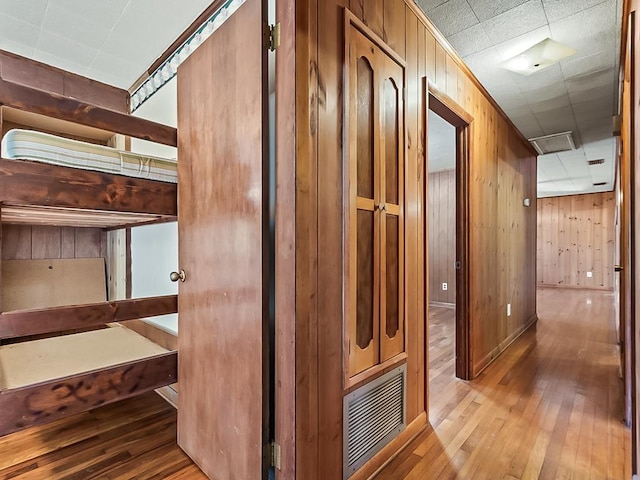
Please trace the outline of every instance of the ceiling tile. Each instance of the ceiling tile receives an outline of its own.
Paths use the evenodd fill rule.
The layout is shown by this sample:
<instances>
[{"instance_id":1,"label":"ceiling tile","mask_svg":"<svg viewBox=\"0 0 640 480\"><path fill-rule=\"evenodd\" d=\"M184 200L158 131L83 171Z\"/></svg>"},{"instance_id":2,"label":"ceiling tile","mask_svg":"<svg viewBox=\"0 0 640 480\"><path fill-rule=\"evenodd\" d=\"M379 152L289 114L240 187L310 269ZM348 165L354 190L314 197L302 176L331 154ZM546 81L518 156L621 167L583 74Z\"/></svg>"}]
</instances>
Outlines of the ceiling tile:
<instances>
[{"instance_id":1,"label":"ceiling tile","mask_svg":"<svg viewBox=\"0 0 640 480\"><path fill-rule=\"evenodd\" d=\"M523 93L547 88L551 85L557 85L565 83L562 71L559 65L557 64L527 76L525 76L515 73L510 73L514 81ZM564 91L566 94L566 86Z\"/></svg>"},{"instance_id":2,"label":"ceiling tile","mask_svg":"<svg viewBox=\"0 0 640 480\"><path fill-rule=\"evenodd\" d=\"M88 66L97 55L98 50L81 43L47 31L41 31L36 48L38 53L40 52L52 55L61 59L69 58L69 61L81 65Z\"/></svg>"},{"instance_id":3,"label":"ceiling tile","mask_svg":"<svg viewBox=\"0 0 640 480\"><path fill-rule=\"evenodd\" d=\"M17 50L28 52L32 52L38 41L39 33L39 29L34 25L20 21L3 13L0 13L0 32L3 32L0 36L0 49L11 51L15 53L19 53Z\"/></svg>"},{"instance_id":4,"label":"ceiling tile","mask_svg":"<svg viewBox=\"0 0 640 480\"><path fill-rule=\"evenodd\" d=\"M569 1L565 0L542 0L543 4L548 20L552 22L579 12L586 9L602 3L602 0L573 0Z\"/></svg>"},{"instance_id":5,"label":"ceiling tile","mask_svg":"<svg viewBox=\"0 0 640 480\"><path fill-rule=\"evenodd\" d=\"M508 11L526 2L528 0L473 0L469 2L474 12L480 21L483 21Z\"/></svg>"},{"instance_id":6,"label":"ceiling tile","mask_svg":"<svg viewBox=\"0 0 640 480\"><path fill-rule=\"evenodd\" d=\"M530 90L524 91L523 95L529 105L549 100L552 100L567 95L567 91L564 82L560 81L549 85L543 86Z\"/></svg>"},{"instance_id":7,"label":"ceiling tile","mask_svg":"<svg viewBox=\"0 0 640 480\"><path fill-rule=\"evenodd\" d=\"M0 13L10 16L22 22L36 26L40 26L47 10L48 0L2 0L0 3ZM3 37L5 34L3 31Z\"/></svg>"},{"instance_id":8,"label":"ceiling tile","mask_svg":"<svg viewBox=\"0 0 640 480\"><path fill-rule=\"evenodd\" d=\"M453 35L448 39L460 56L465 57L469 55L480 51L492 46L492 42L491 41L480 24L476 24L464 30Z\"/></svg>"},{"instance_id":9,"label":"ceiling tile","mask_svg":"<svg viewBox=\"0 0 640 480\"><path fill-rule=\"evenodd\" d=\"M549 135L566 131L570 131L574 132L577 130L572 108L566 106L543 112L536 113L535 116L542 127L545 135Z\"/></svg>"},{"instance_id":10,"label":"ceiling tile","mask_svg":"<svg viewBox=\"0 0 640 480\"><path fill-rule=\"evenodd\" d=\"M535 114L549 111L559 107L566 107L571 105L570 99L568 95L561 95L548 100L542 100L535 102L529 104L530 111Z\"/></svg>"},{"instance_id":11,"label":"ceiling tile","mask_svg":"<svg viewBox=\"0 0 640 480\"><path fill-rule=\"evenodd\" d=\"M75 13L75 15L90 19L99 19L101 24L110 25L115 24L123 13L123 10L130 0L86 1L88 0L51 0L50 5Z\"/></svg>"},{"instance_id":12,"label":"ceiling tile","mask_svg":"<svg viewBox=\"0 0 640 480\"><path fill-rule=\"evenodd\" d=\"M541 0L531 0L523 4L506 12L482 22L482 24L489 38L495 43L500 43L519 36L548 24L543 10Z\"/></svg>"},{"instance_id":13,"label":"ceiling tile","mask_svg":"<svg viewBox=\"0 0 640 480\"><path fill-rule=\"evenodd\" d=\"M565 78L569 79L578 76L588 74L593 71L606 70L614 74L615 58L615 54L611 53L616 51L612 48L604 51L599 51L591 55L563 60L560 64L562 70Z\"/></svg>"},{"instance_id":14,"label":"ceiling tile","mask_svg":"<svg viewBox=\"0 0 640 480\"><path fill-rule=\"evenodd\" d=\"M51 4L47 10L45 17L42 23L42 30L73 40L75 38L82 38L82 44L93 49L97 50L101 48L108 36L111 30L110 24L101 22L99 18L94 16L90 13L80 14L73 10L62 8L55 4Z\"/></svg>"},{"instance_id":15,"label":"ceiling tile","mask_svg":"<svg viewBox=\"0 0 640 480\"><path fill-rule=\"evenodd\" d=\"M616 23L616 15L615 0L608 0L591 8L581 11L563 19L550 23L551 32L554 40L580 50L575 41L587 41L602 33L610 35L615 31Z\"/></svg>"},{"instance_id":16,"label":"ceiling tile","mask_svg":"<svg viewBox=\"0 0 640 480\"><path fill-rule=\"evenodd\" d=\"M446 37L462 31L478 23L478 20L473 11L466 0L448 0L447 2L428 11L428 17L434 22L437 27Z\"/></svg>"}]
</instances>

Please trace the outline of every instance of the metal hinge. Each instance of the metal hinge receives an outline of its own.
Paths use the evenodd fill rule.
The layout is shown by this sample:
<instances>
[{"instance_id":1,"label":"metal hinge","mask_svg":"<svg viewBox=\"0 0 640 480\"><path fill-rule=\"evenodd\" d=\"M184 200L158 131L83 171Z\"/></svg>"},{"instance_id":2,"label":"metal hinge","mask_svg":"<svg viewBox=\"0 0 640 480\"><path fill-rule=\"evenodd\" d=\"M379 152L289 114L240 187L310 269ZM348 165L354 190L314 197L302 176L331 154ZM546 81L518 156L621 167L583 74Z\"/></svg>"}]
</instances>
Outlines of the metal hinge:
<instances>
[{"instance_id":1,"label":"metal hinge","mask_svg":"<svg viewBox=\"0 0 640 480\"><path fill-rule=\"evenodd\" d=\"M274 25L266 25L264 33L265 47L266 48L271 51L275 51L280 45L280 24L279 22Z\"/></svg>"},{"instance_id":2,"label":"metal hinge","mask_svg":"<svg viewBox=\"0 0 640 480\"><path fill-rule=\"evenodd\" d=\"M279 470L281 467L281 446L273 441L269 443L270 462L270 466L271 466Z\"/></svg>"}]
</instances>

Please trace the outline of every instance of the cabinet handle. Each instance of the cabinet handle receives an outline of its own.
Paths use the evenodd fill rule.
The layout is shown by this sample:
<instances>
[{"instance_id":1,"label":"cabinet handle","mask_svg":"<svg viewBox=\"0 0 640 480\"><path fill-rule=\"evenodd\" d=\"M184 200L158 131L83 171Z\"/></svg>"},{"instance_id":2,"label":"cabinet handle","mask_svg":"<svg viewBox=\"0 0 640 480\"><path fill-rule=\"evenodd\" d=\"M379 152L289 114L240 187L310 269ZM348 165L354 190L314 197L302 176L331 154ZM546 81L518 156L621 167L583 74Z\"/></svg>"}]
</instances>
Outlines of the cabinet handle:
<instances>
[{"instance_id":1,"label":"cabinet handle","mask_svg":"<svg viewBox=\"0 0 640 480\"><path fill-rule=\"evenodd\" d=\"M185 271L181 269L180 272L171 272L170 276L170 280L173 282L177 282L179 279L182 283L183 282L185 281L186 277Z\"/></svg>"}]
</instances>

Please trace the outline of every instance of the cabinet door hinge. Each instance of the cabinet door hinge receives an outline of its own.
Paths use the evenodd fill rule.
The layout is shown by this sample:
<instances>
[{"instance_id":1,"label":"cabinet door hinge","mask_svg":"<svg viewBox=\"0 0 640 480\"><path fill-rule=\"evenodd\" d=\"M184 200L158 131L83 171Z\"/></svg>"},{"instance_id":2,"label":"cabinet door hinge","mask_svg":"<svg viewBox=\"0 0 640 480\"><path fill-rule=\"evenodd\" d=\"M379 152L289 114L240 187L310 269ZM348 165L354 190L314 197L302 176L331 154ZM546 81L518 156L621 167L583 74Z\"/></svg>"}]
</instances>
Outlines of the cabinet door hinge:
<instances>
[{"instance_id":1,"label":"cabinet door hinge","mask_svg":"<svg viewBox=\"0 0 640 480\"><path fill-rule=\"evenodd\" d=\"M280 24L279 22L274 25L265 25L264 34L264 40L265 48L271 51L275 51L280 45Z\"/></svg>"},{"instance_id":2,"label":"cabinet door hinge","mask_svg":"<svg viewBox=\"0 0 640 480\"><path fill-rule=\"evenodd\" d=\"M271 466L279 470L281 467L281 446L273 441L269 443L270 462L270 466Z\"/></svg>"}]
</instances>

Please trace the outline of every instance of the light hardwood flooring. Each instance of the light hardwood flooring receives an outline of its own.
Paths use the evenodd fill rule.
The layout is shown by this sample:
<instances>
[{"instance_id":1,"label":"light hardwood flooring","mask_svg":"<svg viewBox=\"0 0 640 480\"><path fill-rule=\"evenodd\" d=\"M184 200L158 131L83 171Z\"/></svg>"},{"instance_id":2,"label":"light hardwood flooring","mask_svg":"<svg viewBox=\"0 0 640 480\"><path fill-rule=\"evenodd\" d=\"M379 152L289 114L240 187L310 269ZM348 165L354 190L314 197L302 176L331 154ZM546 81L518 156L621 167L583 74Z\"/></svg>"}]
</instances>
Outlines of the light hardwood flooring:
<instances>
[{"instance_id":1,"label":"light hardwood flooring","mask_svg":"<svg viewBox=\"0 0 640 480\"><path fill-rule=\"evenodd\" d=\"M630 433L621 421L623 387L618 374L612 295L604 292L546 289L540 291L538 301L539 321L536 329L530 329L472 383L453 379L452 310L432 310L434 317L431 328L431 389L439 391L431 400L430 429L421 435L380 474L377 480L430 479L498 480L531 479L606 479L625 480L630 478ZM0 478L41 479L205 479L203 475L176 444L176 411L155 394L151 393L52 423L0 438Z\"/></svg>"},{"instance_id":2,"label":"light hardwood flooring","mask_svg":"<svg viewBox=\"0 0 640 480\"><path fill-rule=\"evenodd\" d=\"M430 416L431 426L380 473L376 480L433 479L506 480L525 479L630 480L630 432L622 423L622 383L618 375L618 358L612 293L598 291L540 289L538 296L538 325L526 332L472 383L453 379L452 357L432 345L431 388L438 390L432 402Z\"/></svg>"}]
</instances>

